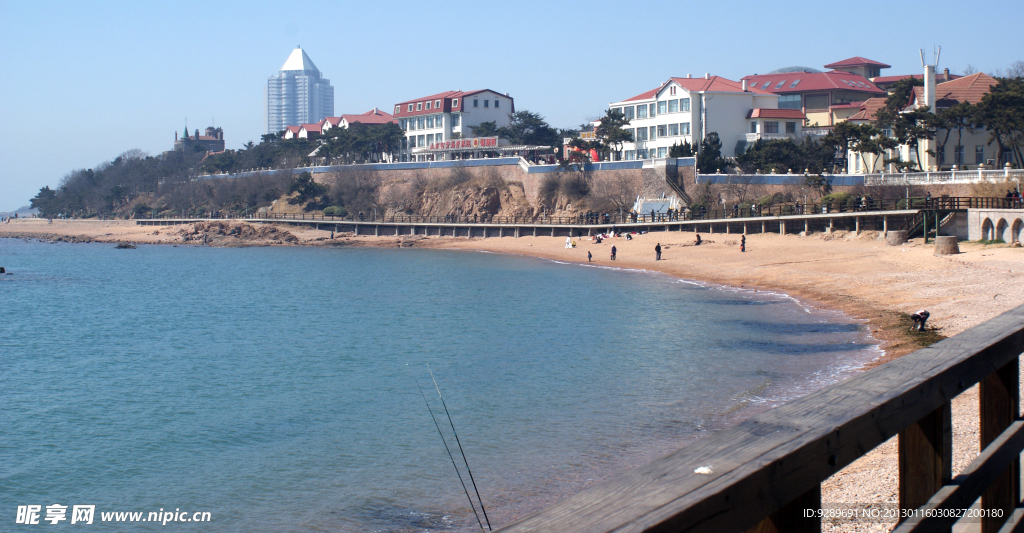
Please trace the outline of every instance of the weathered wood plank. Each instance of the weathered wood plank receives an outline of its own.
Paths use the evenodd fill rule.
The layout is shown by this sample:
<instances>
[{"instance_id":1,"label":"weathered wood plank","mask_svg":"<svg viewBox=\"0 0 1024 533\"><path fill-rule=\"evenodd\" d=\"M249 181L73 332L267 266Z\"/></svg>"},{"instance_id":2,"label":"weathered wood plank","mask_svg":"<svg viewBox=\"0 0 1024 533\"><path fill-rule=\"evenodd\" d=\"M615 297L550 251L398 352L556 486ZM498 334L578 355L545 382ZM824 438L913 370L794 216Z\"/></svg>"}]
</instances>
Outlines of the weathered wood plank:
<instances>
[{"instance_id":1,"label":"weathered wood plank","mask_svg":"<svg viewBox=\"0 0 1024 533\"><path fill-rule=\"evenodd\" d=\"M980 388L980 435L982 449L996 440L1018 417L1019 411L1019 360L1014 360L982 380ZM1004 517L993 516L982 518L982 533L996 533L1020 502L1019 481L1019 456L982 494L982 509L1003 509L1005 513Z\"/></svg>"},{"instance_id":2,"label":"weathered wood plank","mask_svg":"<svg viewBox=\"0 0 1024 533\"><path fill-rule=\"evenodd\" d=\"M804 511L808 509L821 509L821 489L819 485L812 490L782 507L753 527L746 533L821 533L821 517L804 518Z\"/></svg>"},{"instance_id":3,"label":"weathered wood plank","mask_svg":"<svg viewBox=\"0 0 1024 533\"><path fill-rule=\"evenodd\" d=\"M952 478L952 447L951 404L947 402L931 413L899 432L898 451L899 473L899 500L900 508L915 509L923 505Z\"/></svg>"},{"instance_id":4,"label":"weathered wood plank","mask_svg":"<svg viewBox=\"0 0 1024 533\"><path fill-rule=\"evenodd\" d=\"M583 492L505 528L510 532L559 531L576 532L625 531L744 531L813 488L817 484L1015 358L1024 350L1024 305L951 338L765 413ZM710 475L694 473L695 468L710 467Z\"/></svg>"},{"instance_id":5,"label":"weathered wood plank","mask_svg":"<svg viewBox=\"0 0 1024 533\"><path fill-rule=\"evenodd\" d=\"M1024 446L1024 421L1017 421L980 453L970 465L948 485L944 487L919 509L928 510L952 510L969 508L983 493L990 484L1000 478L1009 466L1016 460ZM958 519L936 516L928 518L908 520L895 529L892 533L915 533L948 530ZM1012 509L1004 514L1003 519L1012 514Z\"/></svg>"},{"instance_id":6,"label":"weathered wood plank","mask_svg":"<svg viewBox=\"0 0 1024 533\"><path fill-rule=\"evenodd\" d=\"M1003 527L999 531L999 533L1024 533L1024 508L1017 508Z\"/></svg>"}]
</instances>

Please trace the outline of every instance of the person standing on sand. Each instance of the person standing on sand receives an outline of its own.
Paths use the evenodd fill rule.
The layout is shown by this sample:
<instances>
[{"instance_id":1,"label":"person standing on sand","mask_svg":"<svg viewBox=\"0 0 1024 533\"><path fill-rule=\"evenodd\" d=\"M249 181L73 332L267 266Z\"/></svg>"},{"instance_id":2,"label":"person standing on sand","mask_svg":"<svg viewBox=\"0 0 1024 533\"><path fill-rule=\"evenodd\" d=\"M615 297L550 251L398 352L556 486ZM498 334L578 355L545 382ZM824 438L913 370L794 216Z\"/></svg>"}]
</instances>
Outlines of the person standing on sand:
<instances>
[{"instance_id":1,"label":"person standing on sand","mask_svg":"<svg viewBox=\"0 0 1024 533\"><path fill-rule=\"evenodd\" d=\"M568 237L567 235L565 246L567 249L572 247L571 244L571 237Z\"/></svg>"},{"instance_id":2,"label":"person standing on sand","mask_svg":"<svg viewBox=\"0 0 1024 533\"><path fill-rule=\"evenodd\" d=\"M592 254L589 250L588 252L588 263L591 262L592 262Z\"/></svg>"},{"instance_id":3,"label":"person standing on sand","mask_svg":"<svg viewBox=\"0 0 1024 533\"><path fill-rule=\"evenodd\" d=\"M611 248L610 257L612 261L614 261L616 257L617 248L613 245Z\"/></svg>"},{"instance_id":4,"label":"person standing on sand","mask_svg":"<svg viewBox=\"0 0 1024 533\"><path fill-rule=\"evenodd\" d=\"M660 245L660 243L657 243L655 248L656 256L656 260L661 260L662 249Z\"/></svg>"}]
</instances>

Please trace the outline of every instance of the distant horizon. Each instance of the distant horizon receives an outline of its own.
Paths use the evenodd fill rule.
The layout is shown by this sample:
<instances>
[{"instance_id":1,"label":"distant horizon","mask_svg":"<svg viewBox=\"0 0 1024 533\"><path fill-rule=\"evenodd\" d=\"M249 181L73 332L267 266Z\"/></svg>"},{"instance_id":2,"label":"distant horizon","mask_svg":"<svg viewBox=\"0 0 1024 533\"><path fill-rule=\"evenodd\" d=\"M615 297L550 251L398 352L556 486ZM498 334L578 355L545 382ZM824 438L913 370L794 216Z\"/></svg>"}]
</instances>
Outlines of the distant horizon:
<instances>
[{"instance_id":1,"label":"distant horizon","mask_svg":"<svg viewBox=\"0 0 1024 533\"><path fill-rule=\"evenodd\" d=\"M0 155L6 164L0 172L0 213L24 207L42 186L57 187L62 177L77 169L92 168L134 148L155 156L172 148L175 136L187 122L190 131L222 126L227 149L239 149L249 141L258 143L265 127L263 89L298 44L335 88L334 115L358 114L374 108L390 111L395 103L448 90L488 88L514 97L517 110L536 111L555 128L574 128L601 115L609 104L652 89L671 77L716 75L731 79L797 65L825 71L823 65L858 55L893 65L882 76L919 74L921 47L930 61L934 45L943 46L938 69L961 75L966 67L993 74L1024 58L1024 40L1013 24L1024 7L1008 0L992 0L967 11L956 1L915 2L898 10L918 17L909 29L900 15L869 22L822 20L818 3L793 1L784 9L751 1L681 7L673 2L655 2L640 9L625 9L618 3L560 3L522 2L512 11L485 10L472 3L448 3L441 9L425 11L417 4L399 2L318 7L314 23L308 10L284 9L270 3L213 5L185 2L154 6L115 2L62 6L60 18L37 4L11 4L0 26L11 63L7 71L23 75L2 87L7 126L0 134ZM868 0L858 13L890 13L892 8L880 0ZM957 27L974 30L940 33L955 11ZM977 28L994 38L976 39ZM827 33L808 30L830 24Z\"/></svg>"}]
</instances>

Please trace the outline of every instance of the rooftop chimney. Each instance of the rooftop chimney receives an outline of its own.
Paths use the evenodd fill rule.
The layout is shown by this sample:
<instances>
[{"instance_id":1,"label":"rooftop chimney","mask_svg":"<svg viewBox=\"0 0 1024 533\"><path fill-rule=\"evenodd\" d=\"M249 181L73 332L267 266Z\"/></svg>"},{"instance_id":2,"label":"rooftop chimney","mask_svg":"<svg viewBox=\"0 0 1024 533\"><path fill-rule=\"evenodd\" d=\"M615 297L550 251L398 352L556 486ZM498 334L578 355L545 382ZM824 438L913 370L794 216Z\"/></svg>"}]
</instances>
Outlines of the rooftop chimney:
<instances>
[{"instance_id":1,"label":"rooftop chimney","mask_svg":"<svg viewBox=\"0 0 1024 533\"><path fill-rule=\"evenodd\" d=\"M709 73L705 73L705 78L706 80L710 79L710 75Z\"/></svg>"},{"instance_id":2,"label":"rooftop chimney","mask_svg":"<svg viewBox=\"0 0 1024 533\"><path fill-rule=\"evenodd\" d=\"M950 77L949 70L948 68L944 68L943 77L943 81L949 81Z\"/></svg>"},{"instance_id":3,"label":"rooftop chimney","mask_svg":"<svg viewBox=\"0 0 1024 533\"><path fill-rule=\"evenodd\" d=\"M748 90L748 81L746 80L742 80L742 90L745 92L749 91Z\"/></svg>"},{"instance_id":4,"label":"rooftop chimney","mask_svg":"<svg viewBox=\"0 0 1024 533\"><path fill-rule=\"evenodd\" d=\"M935 112L935 94L936 90L935 85L935 65L925 65L924 70L924 104L929 107L930 112Z\"/></svg>"},{"instance_id":5,"label":"rooftop chimney","mask_svg":"<svg viewBox=\"0 0 1024 533\"><path fill-rule=\"evenodd\" d=\"M692 74L688 73L686 77L687 79L691 79L692 78Z\"/></svg>"}]
</instances>

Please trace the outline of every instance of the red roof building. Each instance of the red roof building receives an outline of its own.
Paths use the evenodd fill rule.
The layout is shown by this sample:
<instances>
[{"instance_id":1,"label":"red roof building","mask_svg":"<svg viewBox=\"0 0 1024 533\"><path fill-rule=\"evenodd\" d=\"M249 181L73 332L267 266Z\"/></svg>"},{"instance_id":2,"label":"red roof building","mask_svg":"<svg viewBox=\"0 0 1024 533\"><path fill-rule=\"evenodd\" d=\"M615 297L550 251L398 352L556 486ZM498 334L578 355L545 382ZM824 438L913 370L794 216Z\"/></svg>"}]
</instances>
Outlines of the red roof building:
<instances>
[{"instance_id":1,"label":"red roof building","mask_svg":"<svg viewBox=\"0 0 1024 533\"><path fill-rule=\"evenodd\" d=\"M840 70L833 70L828 72L791 72L748 76L743 78L752 87L779 95L779 108L800 110L805 114L809 125L831 126L845 118L844 114L855 110L848 104L854 104L885 93L862 75Z\"/></svg>"},{"instance_id":2,"label":"red roof building","mask_svg":"<svg viewBox=\"0 0 1024 533\"><path fill-rule=\"evenodd\" d=\"M448 141L454 138L474 138L473 128L484 122L493 122L499 127L510 124L510 115L514 113L514 99L507 94L487 89L471 91L448 91L395 104L393 119L407 133L403 146L402 161L421 161L432 160L437 155L429 152L429 147L434 144Z\"/></svg>"},{"instance_id":3,"label":"red roof building","mask_svg":"<svg viewBox=\"0 0 1024 533\"><path fill-rule=\"evenodd\" d=\"M870 79L880 75L880 70L891 68L891 66L883 63L864 58L859 56L855 56L844 60L825 65L824 68L847 72L860 75L865 78Z\"/></svg>"}]
</instances>

